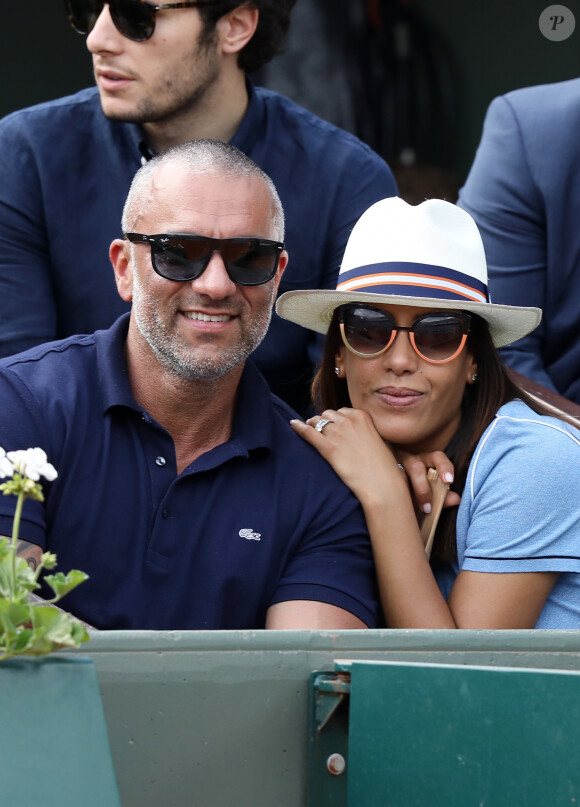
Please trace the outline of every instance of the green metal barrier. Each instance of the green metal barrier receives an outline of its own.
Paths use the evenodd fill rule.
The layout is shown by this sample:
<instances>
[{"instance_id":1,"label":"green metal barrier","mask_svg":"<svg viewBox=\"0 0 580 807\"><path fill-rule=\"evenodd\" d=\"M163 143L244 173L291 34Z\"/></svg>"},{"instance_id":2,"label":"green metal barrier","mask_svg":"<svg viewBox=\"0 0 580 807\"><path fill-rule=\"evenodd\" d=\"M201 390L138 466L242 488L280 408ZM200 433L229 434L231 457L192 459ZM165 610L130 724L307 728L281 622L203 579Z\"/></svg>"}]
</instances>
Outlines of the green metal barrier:
<instances>
[{"instance_id":1,"label":"green metal barrier","mask_svg":"<svg viewBox=\"0 0 580 807\"><path fill-rule=\"evenodd\" d=\"M309 803L313 807L423 807L436 804L445 807L514 807L561 807L580 803L580 672L365 661L335 663L336 673L315 673L312 680Z\"/></svg>"},{"instance_id":2,"label":"green metal barrier","mask_svg":"<svg viewBox=\"0 0 580 807\"><path fill-rule=\"evenodd\" d=\"M0 804L4 807L64 807L70 805L86 807L121 807L112 763L101 699L94 667L90 660L81 658L60 658L52 656L43 659L15 658L0 662Z\"/></svg>"},{"instance_id":3,"label":"green metal barrier","mask_svg":"<svg viewBox=\"0 0 580 807\"><path fill-rule=\"evenodd\" d=\"M123 807L306 807L308 797L309 695L311 672L333 670L335 660L344 659L571 670L580 670L580 631L383 631L323 632L108 632L98 633L78 652L93 659L102 695L111 748Z\"/></svg>"}]
</instances>

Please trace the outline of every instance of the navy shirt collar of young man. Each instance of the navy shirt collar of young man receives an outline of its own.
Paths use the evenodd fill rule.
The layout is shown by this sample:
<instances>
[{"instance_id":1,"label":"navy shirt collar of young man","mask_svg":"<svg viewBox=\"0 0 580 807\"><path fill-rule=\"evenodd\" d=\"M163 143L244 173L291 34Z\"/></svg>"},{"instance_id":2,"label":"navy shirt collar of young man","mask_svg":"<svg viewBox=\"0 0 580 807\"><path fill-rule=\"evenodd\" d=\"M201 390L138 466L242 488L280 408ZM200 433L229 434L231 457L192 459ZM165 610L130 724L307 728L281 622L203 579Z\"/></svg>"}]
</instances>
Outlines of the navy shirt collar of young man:
<instances>
[{"instance_id":1,"label":"navy shirt collar of young man","mask_svg":"<svg viewBox=\"0 0 580 807\"><path fill-rule=\"evenodd\" d=\"M112 258L121 295L131 288L133 305L130 323L126 315L107 331L35 348L0 363L0 444L9 450L37 444L45 449L60 475L47 489L45 503L26 501L21 538L58 554L60 571L81 567L91 577L62 604L95 627L144 629L345 628L375 626L377 609L370 547L360 507L323 459L293 433L288 423L294 412L273 396L252 363L241 361L213 384L186 383L158 361L163 343L153 350L142 334L162 330L180 350L187 342L208 366L237 343L260 307L271 305L276 287L239 287L228 277L219 253L215 253L200 279L182 284L164 280L153 272L148 244L112 243ZM157 208L154 222L146 206L139 223L146 232L207 230L219 237L248 234L247 227L263 227L264 205L251 197L257 189L240 180L235 193L223 192L224 184L188 176L186 194L172 186L173 179L158 181L157 190L172 202ZM213 313L232 312L231 320L218 322L211 338L197 320L182 316L184 310L204 305ZM13 507L9 497L0 497L0 531L9 534ZM193 227L183 227L194 207ZM251 233L271 238L271 231ZM260 288L260 305L252 295ZM235 194L245 188L250 197Z\"/></svg>"}]
</instances>

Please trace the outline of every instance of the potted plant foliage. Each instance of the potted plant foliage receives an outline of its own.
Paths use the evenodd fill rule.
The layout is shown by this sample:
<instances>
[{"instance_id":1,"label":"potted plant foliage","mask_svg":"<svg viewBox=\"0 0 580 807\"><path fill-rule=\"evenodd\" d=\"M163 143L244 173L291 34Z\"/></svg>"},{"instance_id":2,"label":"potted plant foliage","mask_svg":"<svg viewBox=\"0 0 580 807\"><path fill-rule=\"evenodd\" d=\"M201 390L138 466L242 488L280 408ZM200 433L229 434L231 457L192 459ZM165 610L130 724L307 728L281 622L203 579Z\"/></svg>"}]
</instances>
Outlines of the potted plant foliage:
<instances>
[{"instance_id":1,"label":"potted plant foliage","mask_svg":"<svg viewBox=\"0 0 580 807\"><path fill-rule=\"evenodd\" d=\"M54 604L88 577L81 571L44 573L55 568L58 559L51 552L44 552L36 570L17 554L18 535L24 502L28 498L43 500L42 480L52 482L58 475L41 448L7 452L0 448L0 477L6 480L0 486L2 494L16 496L12 536L0 538L0 712L2 719L0 738L1 780L3 803L24 807L68 803L91 807L120 806L96 672L89 658L49 656L53 651L76 647L89 638L85 625ZM46 601L35 596L42 578L54 595Z\"/></svg>"},{"instance_id":2,"label":"potted plant foliage","mask_svg":"<svg viewBox=\"0 0 580 807\"><path fill-rule=\"evenodd\" d=\"M55 595L49 600L31 601L30 595L40 587L39 579L42 573L55 568L57 561L56 555L45 551L36 569L31 568L25 560L17 556L17 545L23 505L27 497L43 501L41 477L50 482L56 478L57 472L47 460L45 452L40 447L7 453L0 447L0 477L9 479L0 485L0 490L5 495L17 496L11 538L0 537L0 661L16 655L44 655L60 648L77 646L89 638L86 628L64 611L50 607L87 578L85 573L74 570L65 575L61 572L43 577Z\"/></svg>"}]
</instances>

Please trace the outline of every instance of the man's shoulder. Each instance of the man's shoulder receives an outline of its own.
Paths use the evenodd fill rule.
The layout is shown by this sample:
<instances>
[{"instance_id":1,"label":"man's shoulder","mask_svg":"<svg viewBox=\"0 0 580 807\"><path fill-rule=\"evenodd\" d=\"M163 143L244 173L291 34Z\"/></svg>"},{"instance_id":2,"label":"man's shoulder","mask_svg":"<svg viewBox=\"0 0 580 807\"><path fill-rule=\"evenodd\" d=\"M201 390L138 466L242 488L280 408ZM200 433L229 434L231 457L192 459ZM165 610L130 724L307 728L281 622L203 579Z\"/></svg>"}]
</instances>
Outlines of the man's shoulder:
<instances>
[{"instance_id":1,"label":"man's shoulder","mask_svg":"<svg viewBox=\"0 0 580 807\"><path fill-rule=\"evenodd\" d=\"M529 86L512 90L503 96L511 100L523 103L527 103L541 99L580 98L580 77L568 80L559 82Z\"/></svg>"},{"instance_id":2,"label":"man's shoulder","mask_svg":"<svg viewBox=\"0 0 580 807\"><path fill-rule=\"evenodd\" d=\"M88 118L93 118L97 113L105 120L102 115L97 88L88 88L71 95L58 98L18 110L7 115L1 122L1 126L18 125L37 125L41 122L46 123L53 121L60 123L63 118L78 121Z\"/></svg>"},{"instance_id":3,"label":"man's shoulder","mask_svg":"<svg viewBox=\"0 0 580 807\"><path fill-rule=\"evenodd\" d=\"M366 144L353 134L321 118L280 93L261 87L255 87L254 91L272 119L272 123L277 126L284 127L280 132L280 137L290 137L296 140L301 140L308 144L309 148L313 147L320 153L328 153L329 159L335 159L342 152L346 152L351 158L360 157L386 167L385 161ZM327 152L329 146L339 151Z\"/></svg>"},{"instance_id":4,"label":"man's shoulder","mask_svg":"<svg viewBox=\"0 0 580 807\"><path fill-rule=\"evenodd\" d=\"M312 484L313 480L319 480L321 485L334 484L339 488L348 490L326 460L321 456L319 452L296 433L290 425L290 420L295 419L303 420L295 411L282 400L272 393L271 395L273 416L272 418L274 437L272 448L274 456L274 461L286 466L290 473L297 473L311 481L307 484Z\"/></svg>"},{"instance_id":5,"label":"man's shoulder","mask_svg":"<svg viewBox=\"0 0 580 807\"><path fill-rule=\"evenodd\" d=\"M22 352L0 359L0 375L6 371L16 375L29 376L36 379L41 383L43 377L50 377L57 369L61 372L70 371L76 373L87 363L91 363L96 351L98 338L98 334L74 335L67 338L41 344L30 348Z\"/></svg>"},{"instance_id":6,"label":"man's shoulder","mask_svg":"<svg viewBox=\"0 0 580 807\"><path fill-rule=\"evenodd\" d=\"M533 121L534 125L539 124L543 121L551 128L553 127L553 116L580 116L580 77L566 81L548 84L537 85L516 89L494 99L489 107L491 112L506 104L520 121Z\"/></svg>"},{"instance_id":7,"label":"man's shoulder","mask_svg":"<svg viewBox=\"0 0 580 807\"><path fill-rule=\"evenodd\" d=\"M7 369L16 372L21 369L45 365L50 367L61 365L64 373L68 370L74 372L86 366L91 373L96 363L105 372L113 369L125 371L124 349L129 321L129 313L124 313L109 328L86 334L77 334L61 339L34 346L22 352L0 359L0 371ZM59 381L58 376L54 380Z\"/></svg>"},{"instance_id":8,"label":"man's shoulder","mask_svg":"<svg viewBox=\"0 0 580 807\"><path fill-rule=\"evenodd\" d=\"M3 148L8 149L14 154L23 149L29 149L40 159L45 154L47 160L55 160L55 154L68 154L69 160L74 161L74 150L80 150L83 154L100 155L111 153L110 142L120 143L131 139L131 124L108 120L102 112L97 88L88 88L70 96L63 97L13 112L0 121L0 136Z\"/></svg>"},{"instance_id":9,"label":"man's shoulder","mask_svg":"<svg viewBox=\"0 0 580 807\"><path fill-rule=\"evenodd\" d=\"M116 403L134 405L127 376L124 353L128 314L117 319L110 328L85 335L78 335L32 347L20 353L0 359L0 400L12 400L15 395L25 400L36 411L57 408L82 417L100 401L105 407Z\"/></svg>"},{"instance_id":10,"label":"man's shoulder","mask_svg":"<svg viewBox=\"0 0 580 807\"><path fill-rule=\"evenodd\" d=\"M47 194L62 195L63 177L63 164L70 166L79 165L90 175L104 175L103 161L107 162L111 170L126 172L129 182L139 165L138 127L134 124L110 120L103 115L97 88L88 88L77 93L13 112L0 121L0 147L11 155L12 160L6 160L2 167L3 174L13 179L17 178L16 167L29 172L36 166L46 182ZM111 192L115 194L115 181L111 185ZM76 176L73 169L71 176Z\"/></svg>"}]
</instances>

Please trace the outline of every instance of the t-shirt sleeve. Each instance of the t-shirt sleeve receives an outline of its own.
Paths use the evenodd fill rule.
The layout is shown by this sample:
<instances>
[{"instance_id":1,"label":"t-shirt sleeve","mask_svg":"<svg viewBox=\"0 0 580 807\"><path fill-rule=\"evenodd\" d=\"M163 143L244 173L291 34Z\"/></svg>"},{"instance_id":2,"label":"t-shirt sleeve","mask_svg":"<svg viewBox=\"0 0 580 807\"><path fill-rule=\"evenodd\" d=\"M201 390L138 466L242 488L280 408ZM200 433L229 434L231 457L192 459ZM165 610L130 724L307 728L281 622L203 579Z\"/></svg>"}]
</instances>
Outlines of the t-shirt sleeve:
<instances>
[{"instance_id":1,"label":"t-shirt sleeve","mask_svg":"<svg viewBox=\"0 0 580 807\"><path fill-rule=\"evenodd\" d=\"M0 367L0 406L2 414L0 418L0 446L8 451L37 447L41 447L47 452L49 461L55 462L55 453L52 442L49 438L41 421L41 409L37 408L28 389L8 370ZM44 503L27 497L24 503L18 538L46 548L46 520ZM0 495L0 535L11 536L16 503L16 497L12 495ZM50 483L42 481L45 497Z\"/></svg>"},{"instance_id":2,"label":"t-shirt sleeve","mask_svg":"<svg viewBox=\"0 0 580 807\"><path fill-rule=\"evenodd\" d=\"M317 475L317 483L308 501L296 505L302 507L303 524L297 527L302 536L299 546L290 555L270 603L297 600L310 600L323 602L343 608L358 617L369 627L377 627L379 612L377 590L370 541L359 503L329 467ZM285 506L293 506L289 500Z\"/></svg>"},{"instance_id":3,"label":"t-shirt sleeve","mask_svg":"<svg viewBox=\"0 0 580 807\"><path fill-rule=\"evenodd\" d=\"M542 422L500 416L494 422L480 442L471 464L458 517L458 559L460 569L487 572L526 572L539 571L580 572L580 433L553 418Z\"/></svg>"}]
</instances>

